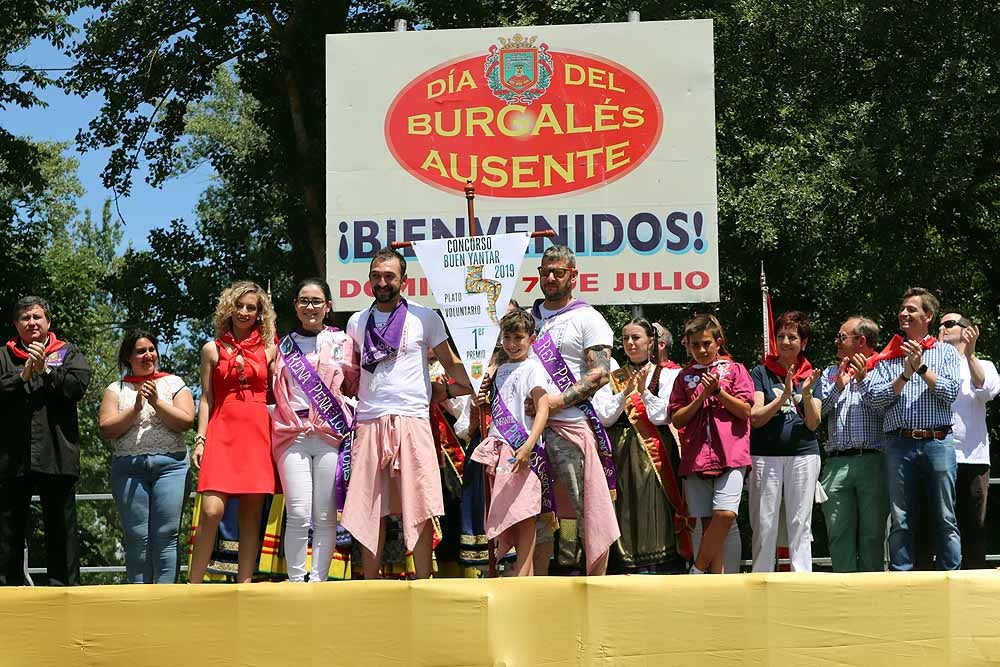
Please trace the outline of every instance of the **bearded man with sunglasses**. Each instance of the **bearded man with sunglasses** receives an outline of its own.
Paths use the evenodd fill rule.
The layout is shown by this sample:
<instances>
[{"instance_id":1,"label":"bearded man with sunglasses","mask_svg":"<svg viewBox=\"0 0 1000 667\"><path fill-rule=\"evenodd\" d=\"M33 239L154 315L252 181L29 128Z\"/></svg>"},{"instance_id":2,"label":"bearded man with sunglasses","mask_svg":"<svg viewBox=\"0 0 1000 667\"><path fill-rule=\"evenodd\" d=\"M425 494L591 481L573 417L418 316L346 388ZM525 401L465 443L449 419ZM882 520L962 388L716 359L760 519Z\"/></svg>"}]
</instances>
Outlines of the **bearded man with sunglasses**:
<instances>
[{"instance_id":1,"label":"bearded man with sunglasses","mask_svg":"<svg viewBox=\"0 0 1000 667\"><path fill-rule=\"evenodd\" d=\"M875 355L879 332L879 326L869 318L854 314L844 322L835 337L838 363L827 368L820 379L822 400L821 413L823 418L829 417L826 459L820 481L829 499L822 504L826 522L833 569L837 572L884 571L884 546L888 501L883 460L886 437L883 431L883 417L863 395L868 359Z\"/></svg>"},{"instance_id":2,"label":"bearded man with sunglasses","mask_svg":"<svg viewBox=\"0 0 1000 667\"><path fill-rule=\"evenodd\" d=\"M952 435L954 439L957 464L955 508L962 545L962 569L982 569L986 567L986 539L985 522L990 473L989 437L986 422L986 404L1000 393L1000 377L993 363L978 358L975 352L980 330L968 318L957 312L952 312L943 316L939 330L940 339L954 346L959 354L959 376L961 384L957 398L952 406Z\"/></svg>"},{"instance_id":3,"label":"bearded man with sunglasses","mask_svg":"<svg viewBox=\"0 0 1000 667\"><path fill-rule=\"evenodd\" d=\"M547 394L550 414L544 437L546 450L556 481L556 505L560 517L576 517L583 549L587 574L602 575L606 573L610 548L620 536L612 499L615 475L609 439L589 400L609 379L613 332L601 314L583 301L573 297L577 276L574 252L565 246L553 245L544 252L539 270L540 285L544 298L536 301L532 309L538 331L532 354L540 361L559 391ZM536 545L535 574L546 574L553 545L549 543ZM568 525L565 521L560 531L560 552L564 554L569 535Z\"/></svg>"}]
</instances>

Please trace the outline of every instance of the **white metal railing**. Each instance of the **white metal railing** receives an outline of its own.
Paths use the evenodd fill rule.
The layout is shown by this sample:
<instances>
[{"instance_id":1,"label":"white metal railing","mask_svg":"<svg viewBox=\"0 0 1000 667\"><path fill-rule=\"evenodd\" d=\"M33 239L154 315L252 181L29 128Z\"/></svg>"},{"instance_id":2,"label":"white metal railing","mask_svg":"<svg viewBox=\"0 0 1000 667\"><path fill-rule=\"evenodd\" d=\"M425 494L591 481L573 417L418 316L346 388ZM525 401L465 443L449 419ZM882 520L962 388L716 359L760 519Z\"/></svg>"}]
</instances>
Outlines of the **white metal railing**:
<instances>
[{"instance_id":1,"label":"white metal railing","mask_svg":"<svg viewBox=\"0 0 1000 667\"><path fill-rule=\"evenodd\" d=\"M81 574L100 573L124 574L127 568L123 565L113 565L109 566L81 566L80 570ZM24 551L24 569L26 582L30 586L35 585L30 575L47 573L47 567L29 567L29 554L27 546ZM112 493L82 493L74 495L77 501L110 501L114 499ZM31 502L40 502L40 496L34 494L31 498ZM188 569L187 565L181 565L179 569L185 573ZM193 499L197 496L194 491L189 494L189 499Z\"/></svg>"}]
</instances>

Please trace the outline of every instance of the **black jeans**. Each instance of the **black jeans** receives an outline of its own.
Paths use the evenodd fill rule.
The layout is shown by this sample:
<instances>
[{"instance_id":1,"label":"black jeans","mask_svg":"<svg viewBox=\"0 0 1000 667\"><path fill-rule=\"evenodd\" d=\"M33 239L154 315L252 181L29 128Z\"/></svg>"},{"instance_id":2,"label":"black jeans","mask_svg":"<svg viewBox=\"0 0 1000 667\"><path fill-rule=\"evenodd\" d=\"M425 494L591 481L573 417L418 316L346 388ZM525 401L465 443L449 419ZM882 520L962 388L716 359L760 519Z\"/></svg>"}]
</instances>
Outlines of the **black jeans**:
<instances>
[{"instance_id":1,"label":"black jeans","mask_svg":"<svg viewBox=\"0 0 1000 667\"><path fill-rule=\"evenodd\" d=\"M0 480L0 585L17 586L26 584L23 558L26 537L29 533L31 494L36 493L40 496L46 548L46 563L49 585L77 585L79 581L79 540L75 494L77 477L30 473L27 477L20 477Z\"/></svg>"},{"instance_id":2,"label":"black jeans","mask_svg":"<svg viewBox=\"0 0 1000 667\"><path fill-rule=\"evenodd\" d=\"M962 569L985 569L987 548L985 522L989 486L990 468L989 464L973 464L959 463L956 481L956 514L963 550Z\"/></svg>"}]
</instances>

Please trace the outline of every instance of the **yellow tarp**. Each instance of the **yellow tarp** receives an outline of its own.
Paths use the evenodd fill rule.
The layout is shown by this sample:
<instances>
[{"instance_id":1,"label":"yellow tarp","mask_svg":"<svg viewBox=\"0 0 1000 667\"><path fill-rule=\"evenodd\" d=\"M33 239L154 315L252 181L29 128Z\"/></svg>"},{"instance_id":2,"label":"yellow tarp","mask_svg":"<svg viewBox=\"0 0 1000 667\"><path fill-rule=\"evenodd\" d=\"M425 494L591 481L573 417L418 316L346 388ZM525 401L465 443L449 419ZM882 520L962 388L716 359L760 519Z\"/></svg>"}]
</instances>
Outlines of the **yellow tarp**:
<instances>
[{"instance_id":1,"label":"yellow tarp","mask_svg":"<svg viewBox=\"0 0 1000 667\"><path fill-rule=\"evenodd\" d=\"M964 573L794 574L709 576L633 576L582 578L344 582L309 585L278 584L152 586L148 585L0 590L0 665L128 665L143 666L238 665L269 667L292 665L490 665L519 666L784 665L891 666L974 665L1000 660L1000 573L988 571Z\"/></svg>"}]
</instances>

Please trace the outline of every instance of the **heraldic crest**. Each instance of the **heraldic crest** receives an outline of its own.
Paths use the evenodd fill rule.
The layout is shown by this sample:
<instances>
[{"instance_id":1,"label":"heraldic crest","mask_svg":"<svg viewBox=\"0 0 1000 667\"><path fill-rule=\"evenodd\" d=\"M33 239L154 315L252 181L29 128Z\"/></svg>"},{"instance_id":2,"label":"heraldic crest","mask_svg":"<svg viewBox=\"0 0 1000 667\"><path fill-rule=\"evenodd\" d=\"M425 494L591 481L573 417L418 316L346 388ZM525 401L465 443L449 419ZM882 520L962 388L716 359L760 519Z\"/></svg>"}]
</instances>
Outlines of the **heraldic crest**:
<instances>
[{"instance_id":1,"label":"heraldic crest","mask_svg":"<svg viewBox=\"0 0 1000 667\"><path fill-rule=\"evenodd\" d=\"M484 74L488 85L495 96L508 104L522 104L529 105L535 100L545 94L550 84L553 71L553 60L548 51L548 45L544 43L534 46L537 37L524 38L521 34L515 34L511 40L499 37L500 46L492 45L484 64Z\"/></svg>"}]
</instances>

